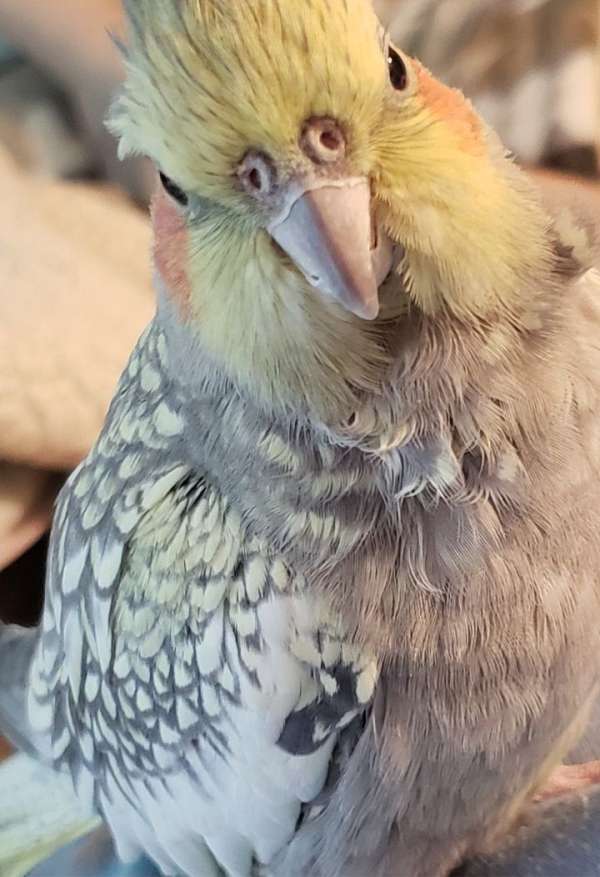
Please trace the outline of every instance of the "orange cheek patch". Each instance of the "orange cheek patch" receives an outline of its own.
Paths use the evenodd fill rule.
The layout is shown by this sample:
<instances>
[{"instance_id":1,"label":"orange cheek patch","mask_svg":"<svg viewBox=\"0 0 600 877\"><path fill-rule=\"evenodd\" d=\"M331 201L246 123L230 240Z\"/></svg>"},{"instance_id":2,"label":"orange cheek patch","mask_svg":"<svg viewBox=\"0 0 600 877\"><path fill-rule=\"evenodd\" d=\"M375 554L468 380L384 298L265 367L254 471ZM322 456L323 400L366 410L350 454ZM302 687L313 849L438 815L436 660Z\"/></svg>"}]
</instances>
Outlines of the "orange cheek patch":
<instances>
[{"instance_id":1,"label":"orange cheek patch","mask_svg":"<svg viewBox=\"0 0 600 877\"><path fill-rule=\"evenodd\" d=\"M418 91L425 105L433 115L442 120L459 136L461 147L473 154L481 154L485 151L482 127L480 120L463 94L457 90L446 86L437 80L418 62L413 62L417 73Z\"/></svg>"},{"instance_id":2,"label":"orange cheek patch","mask_svg":"<svg viewBox=\"0 0 600 877\"><path fill-rule=\"evenodd\" d=\"M188 232L185 218L174 202L161 187L156 193L152 201L151 212L154 240L153 250L155 265L169 292L183 316L187 318L191 315L191 287L187 271L188 257Z\"/></svg>"}]
</instances>

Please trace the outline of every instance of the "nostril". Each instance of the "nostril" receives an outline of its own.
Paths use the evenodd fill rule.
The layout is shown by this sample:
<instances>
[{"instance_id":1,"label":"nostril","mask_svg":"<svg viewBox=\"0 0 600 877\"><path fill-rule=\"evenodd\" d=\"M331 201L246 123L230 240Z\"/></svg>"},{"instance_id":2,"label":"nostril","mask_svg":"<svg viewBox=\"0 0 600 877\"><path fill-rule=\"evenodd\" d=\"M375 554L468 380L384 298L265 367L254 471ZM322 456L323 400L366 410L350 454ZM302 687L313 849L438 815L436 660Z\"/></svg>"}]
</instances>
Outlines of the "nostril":
<instances>
[{"instance_id":1,"label":"nostril","mask_svg":"<svg viewBox=\"0 0 600 877\"><path fill-rule=\"evenodd\" d=\"M253 189L260 193L263 189L263 179L260 172L257 168L253 168L249 173L248 178L250 184Z\"/></svg>"},{"instance_id":2,"label":"nostril","mask_svg":"<svg viewBox=\"0 0 600 877\"><path fill-rule=\"evenodd\" d=\"M304 152L310 159L318 164L323 164L337 162L345 156L346 144L344 136L339 126L333 119L310 119L304 127L300 143Z\"/></svg>"},{"instance_id":3,"label":"nostril","mask_svg":"<svg viewBox=\"0 0 600 877\"><path fill-rule=\"evenodd\" d=\"M277 176L274 164L267 155L254 151L250 151L237 168L238 178L244 190L250 195L255 198L263 199L273 194L277 187Z\"/></svg>"},{"instance_id":4,"label":"nostril","mask_svg":"<svg viewBox=\"0 0 600 877\"><path fill-rule=\"evenodd\" d=\"M339 134L332 131L323 131L321 135L320 142L324 149L337 152L341 146L341 138Z\"/></svg>"}]
</instances>

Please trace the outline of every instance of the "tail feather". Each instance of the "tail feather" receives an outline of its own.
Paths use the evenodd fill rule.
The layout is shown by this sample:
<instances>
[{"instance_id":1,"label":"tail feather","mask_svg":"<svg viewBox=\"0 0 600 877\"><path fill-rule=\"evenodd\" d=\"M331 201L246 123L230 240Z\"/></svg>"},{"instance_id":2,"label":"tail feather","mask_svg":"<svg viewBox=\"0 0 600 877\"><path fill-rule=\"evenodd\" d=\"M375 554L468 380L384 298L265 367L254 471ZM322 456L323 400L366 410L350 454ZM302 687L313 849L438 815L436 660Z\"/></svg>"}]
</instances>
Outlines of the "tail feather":
<instances>
[{"instance_id":1,"label":"tail feather","mask_svg":"<svg viewBox=\"0 0 600 877\"><path fill-rule=\"evenodd\" d=\"M38 629L26 629L13 626L5 626L0 623L0 732L7 737L12 744L23 751L34 754L36 750L27 715L27 692L29 684L29 672L38 636Z\"/></svg>"}]
</instances>

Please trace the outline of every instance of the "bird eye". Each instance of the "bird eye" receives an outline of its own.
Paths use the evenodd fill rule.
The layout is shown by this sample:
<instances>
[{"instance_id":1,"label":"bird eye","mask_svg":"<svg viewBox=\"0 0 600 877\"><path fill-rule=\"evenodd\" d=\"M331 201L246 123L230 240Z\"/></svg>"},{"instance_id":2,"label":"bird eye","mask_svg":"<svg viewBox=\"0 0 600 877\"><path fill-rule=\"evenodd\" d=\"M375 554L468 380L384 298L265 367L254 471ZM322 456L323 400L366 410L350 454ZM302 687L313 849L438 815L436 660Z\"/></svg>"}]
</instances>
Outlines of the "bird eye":
<instances>
[{"instance_id":1,"label":"bird eye","mask_svg":"<svg viewBox=\"0 0 600 877\"><path fill-rule=\"evenodd\" d=\"M189 199L185 192L168 177L164 173L160 172L160 180L166 192L178 203L185 208L189 203Z\"/></svg>"},{"instance_id":2,"label":"bird eye","mask_svg":"<svg viewBox=\"0 0 600 877\"><path fill-rule=\"evenodd\" d=\"M395 90L400 91L404 91L408 85L408 73L406 65L404 61L398 52L394 48L390 46L388 50L388 60L390 80Z\"/></svg>"}]
</instances>

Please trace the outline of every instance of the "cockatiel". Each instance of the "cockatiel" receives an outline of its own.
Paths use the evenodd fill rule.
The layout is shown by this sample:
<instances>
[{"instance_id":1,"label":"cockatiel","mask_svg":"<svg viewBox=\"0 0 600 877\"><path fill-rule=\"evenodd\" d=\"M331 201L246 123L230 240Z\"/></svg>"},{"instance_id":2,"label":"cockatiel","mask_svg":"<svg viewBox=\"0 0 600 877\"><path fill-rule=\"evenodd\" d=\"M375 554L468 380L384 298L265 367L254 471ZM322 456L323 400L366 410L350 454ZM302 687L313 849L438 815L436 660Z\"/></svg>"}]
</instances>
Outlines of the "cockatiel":
<instances>
[{"instance_id":1,"label":"cockatiel","mask_svg":"<svg viewBox=\"0 0 600 877\"><path fill-rule=\"evenodd\" d=\"M390 44L365 0L129 0L128 82L111 119L126 152L143 152L155 161L161 177L152 209L158 312L130 359L97 446L62 492L54 524L43 622L36 633L5 629L0 642L2 720L15 737L73 776L78 793L103 812L124 860L146 851L166 874L289 877L436 877L506 832L581 734L597 690L600 629L600 420L600 286L590 260L590 234L565 213L554 220L467 101Z\"/></svg>"}]
</instances>

